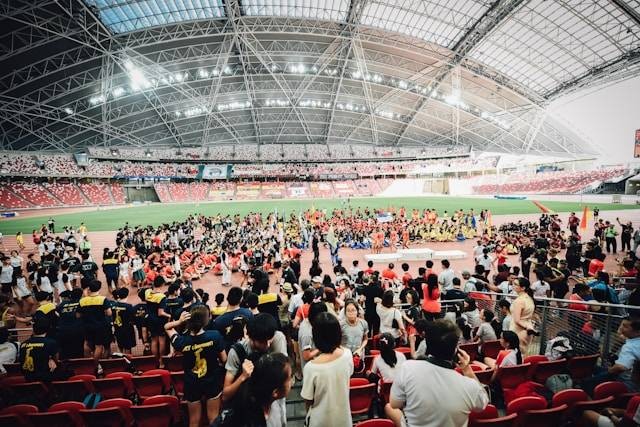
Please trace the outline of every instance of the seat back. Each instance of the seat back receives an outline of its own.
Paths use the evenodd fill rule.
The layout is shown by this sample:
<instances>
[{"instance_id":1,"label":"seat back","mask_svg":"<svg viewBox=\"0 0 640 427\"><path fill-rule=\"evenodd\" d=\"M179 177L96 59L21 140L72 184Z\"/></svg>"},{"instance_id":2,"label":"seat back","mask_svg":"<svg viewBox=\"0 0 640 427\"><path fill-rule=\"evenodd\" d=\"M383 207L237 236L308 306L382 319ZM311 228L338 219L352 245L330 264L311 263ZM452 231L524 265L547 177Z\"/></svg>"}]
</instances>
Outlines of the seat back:
<instances>
[{"instance_id":1,"label":"seat back","mask_svg":"<svg viewBox=\"0 0 640 427\"><path fill-rule=\"evenodd\" d=\"M410 347L398 347L394 350L401 353L405 355L406 359L411 359L411 351Z\"/></svg>"},{"instance_id":2,"label":"seat back","mask_svg":"<svg viewBox=\"0 0 640 427\"><path fill-rule=\"evenodd\" d=\"M386 419L370 419L356 424L355 427L394 427L394 425L393 421Z\"/></svg>"},{"instance_id":3,"label":"seat back","mask_svg":"<svg viewBox=\"0 0 640 427\"><path fill-rule=\"evenodd\" d=\"M526 381L528 372L530 368L531 364L521 364L521 365L502 367L498 368L497 378L501 385L503 389L514 389L520 384Z\"/></svg>"},{"instance_id":4,"label":"seat back","mask_svg":"<svg viewBox=\"0 0 640 427\"><path fill-rule=\"evenodd\" d=\"M479 419L474 422L473 426L481 426L504 427L510 427L514 426L517 418L517 414L512 414L502 417L495 418L489 419Z\"/></svg>"},{"instance_id":5,"label":"seat back","mask_svg":"<svg viewBox=\"0 0 640 427\"><path fill-rule=\"evenodd\" d=\"M37 406L29 404L17 404L15 405L9 406L5 408L0 411L0 415L23 415L31 413L36 413L40 411Z\"/></svg>"},{"instance_id":6,"label":"seat back","mask_svg":"<svg viewBox=\"0 0 640 427\"><path fill-rule=\"evenodd\" d=\"M608 381L600 384L595 387L593 395L595 400L602 399L611 396L617 396L621 394L626 393L629 391L627 386L624 383L615 381Z\"/></svg>"},{"instance_id":7,"label":"seat back","mask_svg":"<svg viewBox=\"0 0 640 427\"><path fill-rule=\"evenodd\" d=\"M118 372L125 372L129 370L129 362L123 358L110 358L108 359L100 359L98 362L102 369L105 376L111 373Z\"/></svg>"},{"instance_id":8,"label":"seat back","mask_svg":"<svg viewBox=\"0 0 640 427\"><path fill-rule=\"evenodd\" d=\"M85 425L93 427L125 427L126 422L123 414L119 408L113 407L115 408L93 409L87 409L79 411L81 416L84 421Z\"/></svg>"},{"instance_id":9,"label":"seat back","mask_svg":"<svg viewBox=\"0 0 640 427\"><path fill-rule=\"evenodd\" d=\"M469 425L473 426L476 420L497 418L499 417L499 413L496 407L492 404L488 404L484 410L480 412L470 412L469 417Z\"/></svg>"},{"instance_id":10,"label":"seat back","mask_svg":"<svg viewBox=\"0 0 640 427\"><path fill-rule=\"evenodd\" d=\"M157 375L161 375L162 377L163 385L166 391L170 390L171 382L171 372L165 369L153 369L143 372L142 376Z\"/></svg>"},{"instance_id":11,"label":"seat back","mask_svg":"<svg viewBox=\"0 0 640 427\"><path fill-rule=\"evenodd\" d=\"M119 409L124 420L127 426L133 425L133 418L130 409L133 406L131 401L127 399L121 398L114 398L101 401L97 404L95 409L104 409L115 408Z\"/></svg>"},{"instance_id":12,"label":"seat back","mask_svg":"<svg viewBox=\"0 0 640 427\"><path fill-rule=\"evenodd\" d=\"M567 369L566 359L560 359L553 361L544 361L537 363L534 371L533 380L539 383L545 384L546 380L550 377L557 374L565 373Z\"/></svg>"},{"instance_id":13,"label":"seat back","mask_svg":"<svg viewBox=\"0 0 640 427\"><path fill-rule=\"evenodd\" d=\"M137 427L170 427L172 419L171 409L169 405L165 403L160 404L137 406L131 408L132 413L136 423Z\"/></svg>"},{"instance_id":14,"label":"seat back","mask_svg":"<svg viewBox=\"0 0 640 427\"><path fill-rule=\"evenodd\" d=\"M96 393L99 393L103 399L124 398L127 394L127 386L125 382L122 378L106 378L102 379L97 379L92 381L92 383Z\"/></svg>"},{"instance_id":15,"label":"seat back","mask_svg":"<svg viewBox=\"0 0 640 427\"><path fill-rule=\"evenodd\" d=\"M180 394L184 393L184 373L183 371L179 371L177 372L171 372L171 381L175 390L176 394Z\"/></svg>"},{"instance_id":16,"label":"seat back","mask_svg":"<svg viewBox=\"0 0 640 427\"><path fill-rule=\"evenodd\" d=\"M357 386L367 385L371 382L368 379L364 378L351 378L349 384L350 387Z\"/></svg>"},{"instance_id":17,"label":"seat back","mask_svg":"<svg viewBox=\"0 0 640 427\"><path fill-rule=\"evenodd\" d=\"M372 383L365 384L367 385L349 386L349 402L352 415L353 414L364 414L369 412L376 390L376 384Z\"/></svg>"},{"instance_id":18,"label":"seat back","mask_svg":"<svg viewBox=\"0 0 640 427\"><path fill-rule=\"evenodd\" d=\"M55 381L50 384L50 389L53 396L56 401L82 401L87 394L91 392L91 391L86 382L82 380L76 380L72 381Z\"/></svg>"},{"instance_id":19,"label":"seat back","mask_svg":"<svg viewBox=\"0 0 640 427\"><path fill-rule=\"evenodd\" d=\"M602 411L605 407L610 407L614 400L614 396L610 396L603 399L596 399L587 401L583 401L575 402L573 406L574 411L576 414L581 413L586 410L592 410L598 412Z\"/></svg>"},{"instance_id":20,"label":"seat back","mask_svg":"<svg viewBox=\"0 0 640 427\"><path fill-rule=\"evenodd\" d=\"M40 413L27 414L27 420L32 427L62 427L73 426L80 427L80 426L69 411L51 411Z\"/></svg>"},{"instance_id":21,"label":"seat back","mask_svg":"<svg viewBox=\"0 0 640 427\"><path fill-rule=\"evenodd\" d=\"M472 362L473 361L478 359L479 352L478 349L479 348L477 343L472 343L468 344L463 344L459 346L460 349L464 351L470 356Z\"/></svg>"},{"instance_id":22,"label":"seat back","mask_svg":"<svg viewBox=\"0 0 640 427\"><path fill-rule=\"evenodd\" d=\"M15 384L11 387L11 391L15 399L15 403L33 403L37 402L39 405L44 404L50 401L50 398L47 387L41 382L29 382L25 383Z\"/></svg>"},{"instance_id":23,"label":"seat back","mask_svg":"<svg viewBox=\"0 0 640 427\"><path fill-rule=\"evenodd\" d=\"M485 371L480 371L474 372L479 382L485 385L489 385L491 383L491 379L493 375L494 371L495 370L483 370Z\"/></svg>"},{"instance_id":24,"label":"seat back","mask_svg":"<svg viewBox=\"0 0 640 427\"><path fill-rule=\"evenodd\" d=\"M134 366L136 371L140 371L144 372L158 368L158 360L155 356L152 355L148 356L136 356L131 358L131 362L132 362ZM182 367L179 369L182 370Z\"/></svg>"},{"instance_id":25,"label":"seat back","mask_svg":"<svg viewBox=\"0 0 640 427\"><path fill-rule=\"evenodd\" d=\"M162 375L150 375L146 376L139 376L133 377L134 386L139 395L143 398L147 397L166 393L169 390L165 390L164 383Z\"/></svg>"},{"instance_id":26,"label":"seat back","mask_svg":"<svg viewBox=\"0 0 640 427\"><path fill-rule=\"evenodd\" d=\"M97 367L95 359L91 358L79 358L75 359L68 359L67 364L69 368L73 371L75 375L85 374L94 375L96 374Z\"/></svg>"},{"instance_id":27,"label":"seat back","mask_svg":"<svg viewBox=\"0 0 640 427\"><path fill-rule=\"evenodd\" d=\"M563 419L564 413L568 407L568 405L564 404L554 408L537 410L527 410L520 414L519 415L519 421L522 426L533 427L546 427L560 425Z\"/></svg>"},{"instance_id":28,"label":"seat back","mask_svg":"<svg viewBox=\"0 0 640 427\"><path fill-rule=\"evenodd\" d=\"M48 412L64 411L68 412L73 420L73 424L78 427L83 427L84 424L80 415L79 411L85 409L85 405L81 402L71 401L61 402L54 404L50 407L49 406Z\"/></svg>"},{"instance_id":29,"label":"seat back","mask_svg":"<svg viewBox=\"0 0 640 427\"><path fill-rule=\"evenodd\" d=\"M184 355L180 354L169 356L162 356L162 362L165 369L171 372L183 371L184 367L183 368L183 363Z\"/></svg>"},{"instance_id":30,"label":"seat back","mask_svg":"<svg viewBox=\"0 0 640 427\"><path fill-rule=\"evenodd\" d=\"M537 410L546 409L547 403L545 399L541 397L535 396L526 396L515 399L508 403L506 410L507 414L519 413L526 410Z\"/></svg>"},{"instance_id":31,"label":"seat back","mask_svg":"<svg viewBox=\"0 0 640 427\"><path fill-rule=\"evenodd\" d=\"M563 405L567 405L568 408L572 408L576 402L585 401L589 400L589 396L584 390L580 389L566 389L558 392L553 395L552 400L551 407L557 407Z\"/></svg>"},{"instance_id":32,"label":"seat back","mask_svg":"<svg viewBox=\"0 0 640 427\"><path fill-rule=\"evenodd\" d=\"M119 378L123 380L125 384L127 394L130 394L134 392L133 378L133 374L129 372L116 372L109 374L104 378Z\"/></svg>"},{"instance_id":33,"label":"seat back","mask_svg":"<svg viewBox=\"0 0 640 427\"><path fill-rule=\"evenodd\" d=\"M498 354L503 348L499 340L491 340L489 341L485 341L482 346L482 353L485 357L489 357L493 359L497 358Z\"/></svg>"},{"instance_id":34,"label":"seat back","mask_svg":"<svg viewBox=\"0 0 640 427\"><path fill-rule=\"evenodd\" d=\"M393 382L384 382L381 378L380 383L380 391L379 393L381 398L383 399L384 403L389 403L390 401L390 393Z\"/></svg>"},{"instance_id":35,"label":"seat back","mask_svg":"<svg viewBox=\"0 0 640 427\"><path fill-rule=\"evenodd\" d=\"M146 398L142 404L144 406L154 405L161 404L168 404L171 411L172 417L172 423L177 423L180 418L180 402L178 398L174 396L166 395L157 395Z\"/></svg>"},{"instance_id":36,"label":"seat back","mask_svg":"<svg viewBox=\"0 0 640 427\"><path fill-rule=\"evenodd\" d=\"M592 377L595 367L600 356L598 353L594 355L582 356L576 356L572 358L568 361L568 369L570 374L574 381L578 381L585 378Z\"/></svg>"}]
</instances>

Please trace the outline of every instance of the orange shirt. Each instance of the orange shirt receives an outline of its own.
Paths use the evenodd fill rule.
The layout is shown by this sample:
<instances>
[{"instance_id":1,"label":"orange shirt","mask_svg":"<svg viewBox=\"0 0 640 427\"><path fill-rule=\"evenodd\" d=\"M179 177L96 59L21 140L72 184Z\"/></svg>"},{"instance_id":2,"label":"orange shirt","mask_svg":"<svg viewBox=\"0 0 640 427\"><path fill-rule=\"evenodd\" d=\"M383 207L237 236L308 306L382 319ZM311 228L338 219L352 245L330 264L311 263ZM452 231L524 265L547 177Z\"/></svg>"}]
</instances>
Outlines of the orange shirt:
<instances>
[{"instance_id":1,"label":"orange shirt","mask_svg":"<svg viewBox=\"0 0 640 427\"><path fill-rule=\"evenodd\" d=\"M382 277L390 280L394 280L398 278L397 274L392 270L388 268L382 271Z\"/></svg>"},{"instance_id":2,"label":"orange shirt","mask_svg":"<svg viewBox=\"0 0 640 427\"><path fill-rule=\"evenodd\" d=\"M422 284L423 295L422 306L423 310L429 313L440 313L441 309L440 300L439 301L440 295L440 291L437 287L433 292L432 297L429 296L429 289L427 284Z\"/></svg>"}]
</instances>

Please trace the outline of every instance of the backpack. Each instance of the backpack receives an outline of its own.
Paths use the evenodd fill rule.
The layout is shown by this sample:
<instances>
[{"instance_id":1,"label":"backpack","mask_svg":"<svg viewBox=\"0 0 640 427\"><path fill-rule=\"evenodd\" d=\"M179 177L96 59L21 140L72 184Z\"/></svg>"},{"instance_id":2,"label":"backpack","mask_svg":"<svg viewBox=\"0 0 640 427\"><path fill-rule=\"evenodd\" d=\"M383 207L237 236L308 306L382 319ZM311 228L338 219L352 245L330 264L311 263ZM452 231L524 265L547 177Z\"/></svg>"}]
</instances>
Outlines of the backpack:
<instances>
[{"instance_id":1,"label":"backpack","mask_svg":"<svg viewBox=\"0 0 640 427\"><path fill-rule=\"evenodd\" d=\"M571 340L561 332L558 336L548 341L547 340L545 355L549 360L558 360L564 358L569 358L574 356L575 352L571 343Z\"/></svg>"},{"instance_id":2,"label":"backpack","mask_svg":"<svg viewBox=\"0 0 640 427\"><path fill-rule=\"evenodd\" d=\"M83 403L87 409L95 409L96 406L102 401L102 397L101 394L97 393L90 393L84 398Z\"/></svg>"},{"instance_id":3,"label":"backpack","mask_svg":"<svg viewBox=\"0 0 640 427\"><path fill-rule=\"evenodd\" d=\"M556 374L548 378L545 383L545 387L549 390L554 394L560 391L572 388L573 384L572 378L567 374Z\"/></svg>"}]
</instances>

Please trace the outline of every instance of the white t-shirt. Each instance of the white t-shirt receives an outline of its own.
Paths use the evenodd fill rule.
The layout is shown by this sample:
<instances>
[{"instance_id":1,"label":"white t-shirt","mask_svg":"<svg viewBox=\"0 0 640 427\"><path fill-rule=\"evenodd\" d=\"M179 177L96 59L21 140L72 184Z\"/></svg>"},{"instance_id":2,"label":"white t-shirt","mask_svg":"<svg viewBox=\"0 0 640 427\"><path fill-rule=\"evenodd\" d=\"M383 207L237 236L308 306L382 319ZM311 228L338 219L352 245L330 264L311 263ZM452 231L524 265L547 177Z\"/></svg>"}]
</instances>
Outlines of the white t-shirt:
<instances>
[{"instance_id":1,"label":"white t-shirt","mask_svg":"<svg viewBox=\"0 0 640 427\"><path fill-rule=\"evenodd\" d=\"M517 355L516 351L512 350L503 358L501 362L499 367L505 367L514 366L518 365L517 359Z\"/></svg>"},{"instance_id":2,"label":"white t-shirt","mask_svg":"<svg viewBox=\"0 0 640 427\"><path fill-rule=\"evenodd\" d=\"M476 259L481 256L483 255L484 248L485 247L481 245L479 246L475 246L473 249L473 253L474 259Z\"/></svg>"},{"instance_id":3,"label":"white t-shirt","mask_svg":"<svg viewBox=\"0 0 640 427\"><path fill-rule=\"evenodd\" d=\"M538 280L532 283L531 288L532 289L534 293L534 297L547 297L547 292L550 291L550 286L547 282Z\"/></svg>"},{"instance_id":4,"label":"white t-shirt","mask_svg":"<svg viewBox=\"0 0 640 427\"><path fill-rule=\"evenodd\" d=\"M462 427L467 426L469 413L473 411L482 411L490 401L482 385L476 380L461 375L454 370L438 366L423 360L408 360L401 367L391 388L391 399L397 401L404 402L402 425L414 427ZM425 388L425 379L428 379L429 386Z\"/></svg>"},{"instance_id":5,"label":"white t-shirt","mask_svg":"<svg viewBox=\"0 0 640 427\"><path fill-rule=\"evenodd\" d=\"M300 394L303 399L313 401L307 412L305 426L310 427L322 427L326 426L339 427L352 427L352 419L349 406L349 383L350 377L353 373L353 364L352 353L347 349L343 348L343 355L328 363L317 363L313 361L306 364L303 371L303 386Z\"/></svg>"},{"instance_id":6,"label":"white t-shirt","mask_svg":"<svg viewBox=\"0 0 640 427\"><path fill-rule=\"evenodd\" d=\"M449 268L444 270L439 274L438 279L439 283L442 284L443 288L445 291L453 288L453 278L455 277L455 273L453 269Z\"/></svg>"},{"instance_id":7,"label":"white t-shirt","mask_svg":"<svg viewBox=\"0 0 640 427\"><path fill-rule=\"evenodd\" d=\"M379 374L383 381L384 382L393 382L400 368L406 360L406 358L404 354L396 351L395 353L397 361L394 367L389 366L380 355L376 356L373 361L371 371L374 373Z\"/></svg>"},{"instance_id":8,"label":"white t-shirt","mask_svg":"<svg viewBox=\"0 0 640 427\"><path fill-rule=\"evenodd\" d=\"M490 271L492 266L493 259L488 253L486 259L484 255L477 256L476 258L476 262L481 265L483 266L486 271Z\"/></svg>"},{"instance_id":9,"label":"white t-shirt","mask_svg":"<svg viewBox=\"0 0 640 427\"><path fill-rule=\"evenodd\" d=\"M391 334L395 338L399 338L401 334L400 330L392 327L394 317L398 322L399 325L401 321L401 311L393 307L389 308L384 307L382 304L376 304L376 311L380 319L380 334L387 333Z\"/></svg>"}]
</instances>

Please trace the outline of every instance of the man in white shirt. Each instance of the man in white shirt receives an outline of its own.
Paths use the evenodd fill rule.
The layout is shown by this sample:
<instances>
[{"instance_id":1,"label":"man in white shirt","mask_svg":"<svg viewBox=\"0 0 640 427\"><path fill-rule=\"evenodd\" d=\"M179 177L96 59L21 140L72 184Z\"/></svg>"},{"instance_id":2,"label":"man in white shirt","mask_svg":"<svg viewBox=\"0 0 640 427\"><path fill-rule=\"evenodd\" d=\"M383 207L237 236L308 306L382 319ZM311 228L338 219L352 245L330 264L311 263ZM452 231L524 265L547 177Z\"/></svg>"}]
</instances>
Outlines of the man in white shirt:
<instances>
[{"instance_id":1,"label":"man in white shirt","mask_svg":"<svg viewBox=\"0 0 640 427\"><path fill-rule=\"evenodd\" d=\"M472 277L470 272L468 270L464 270L463 272L462 270L462 276L464 283L462 290L466 293L474 292L477 291L476 284L477 281L476 278Z\"/></svg>"},{"instance_id":2,"label":"man in white shirt","mask_svg":"<svg viewBox=\"0 0 640 427\"><path fill-rule=\"evenodd\" d=\"M450 262L444 258L441 263L443 270L438 277L438 282L443 286L444 292L453 288L453 279L455 276L454 270L450 268Z\"/></svg>"},{"instance_id":3,"label":"man in white shirt","mask_svg":"<svg viewBox=\"0 0 640 427\"><path fill-rule=\"evenodd\" d=\"M426 332L426 345L429 355L426 359L410 360L404 363L397 374L391 389L390 402L385 408L386 415L393 421L396 427L442 427L467 426L470 411L482 411L489 402L488 395L470 367L470 356L462 350L456 351L461 331L450 321L439 319L430 324ZM457 373L453 367L461 368L463 375ZM429 378L429 386L425 387L425 378ZM452 362L457 358L457 363Z\"/></svg>"},{"instance_id":4,"label":"man in white shirt","mask_svg":"<svg viewBox=\"0 0 640 427\"><path fill-rule=\"evenodd\" d=\"M477 241L477 247L476 245L473 249L473 258L476 259L480 256L483 255L484 246L481 241Z\"/></svg>"}]
</instances>

